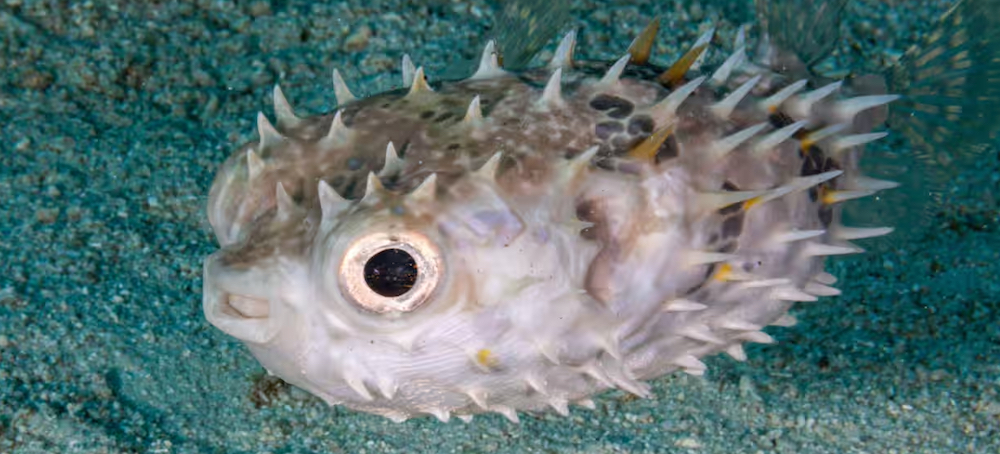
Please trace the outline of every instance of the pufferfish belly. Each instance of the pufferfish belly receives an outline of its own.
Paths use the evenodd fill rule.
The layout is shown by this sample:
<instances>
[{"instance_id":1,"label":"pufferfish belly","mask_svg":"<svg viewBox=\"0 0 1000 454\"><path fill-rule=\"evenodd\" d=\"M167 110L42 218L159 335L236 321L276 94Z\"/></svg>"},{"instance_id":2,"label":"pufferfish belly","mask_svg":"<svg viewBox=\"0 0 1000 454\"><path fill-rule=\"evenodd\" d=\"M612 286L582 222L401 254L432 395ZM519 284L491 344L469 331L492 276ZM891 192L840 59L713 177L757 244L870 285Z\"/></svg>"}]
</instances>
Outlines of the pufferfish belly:
<instances>
[{"instance_id":1,"label":"pufferfish belly","mask_svg":"<svg viewBox=\"0 0 1000 454\"><path fill-rule=\"evenodd\" d=\"M838 204L894 186L857 173L859 148L885 134L869 132L865 114L895 99L890 95L846 97L840 82L815 88L750 63L740 49L710 74L690 70L713 36L709 31L672 68L659 68L648 61L652 39L639 39L619 61L607 63L574 61L575 32L565 36L549 66L511 74L500 66L492 42L485 49L477 72L468 79L432 84L404 58L404 88L358 100L335 71L334 88L341 107L334 114L297 118L280 89L273 91L277 125L258 115L259 140L238 149L220 170L210 194L209 218L222 247L205 261L204 313L213 326L244 342L268 372L329 402L401 421L419 415L466 418L492 411L517 421L517 412L551 409L566 415L570 404L591 406L594 394L615 387L644 397L651 393L647 381L679 369L697 376L706 370L701 358L721 351L743 361L745 342L770 343L765 326L791 324L790 305L838 293L822 266L824 256L860 252L847 241L889 233L889 228L861 229L840 225Z\"/></svg>"}]
</instances>

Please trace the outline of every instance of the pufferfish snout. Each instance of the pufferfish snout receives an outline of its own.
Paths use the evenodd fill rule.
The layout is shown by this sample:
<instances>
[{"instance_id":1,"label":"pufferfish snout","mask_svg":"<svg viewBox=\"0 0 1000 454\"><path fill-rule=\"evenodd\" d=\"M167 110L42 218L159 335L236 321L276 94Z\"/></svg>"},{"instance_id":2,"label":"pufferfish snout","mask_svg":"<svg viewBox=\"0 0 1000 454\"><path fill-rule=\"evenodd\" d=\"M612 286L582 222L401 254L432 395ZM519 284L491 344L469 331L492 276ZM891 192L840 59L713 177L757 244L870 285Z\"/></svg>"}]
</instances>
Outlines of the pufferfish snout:
<instances>
[{"instance_id":1,"label":"pufferfish snout","mask_svg":"<svg viewBox=\"0 0 1000 454\"><path fill-rule=\"evenodd\" d=\"M849 240L887 234L889 229L841 226L839 203L895 186L860 175L857 164L862 146L881 137L865 114L895 99L891 95L847 96L852 88L840 83L814 87L750 62L741 47L710 73L691 69L713 36L709 31L673 66L661 69L648 61L652 39L639 39L621 59L608 63L574 60L575 32L565 36L548 66L514 73L501 68L492 42L485 48L477 71L467 79L428 84L423 71L404 59L403 88L357 100L336 71L333 86L340 108L332 114L300 119L277 87L273 93L277 124L258 116L258 140L237 150L220 169L209 198L209 218L222 248L206 260L204 310L211 324L244 342L268 372L329 402L401 421L419 415L467 418L490 411L517 421L517 412L551 409L566 415L570 404L591 406L593 394L613 387L647 397L647 381L678 369L694 374L704 373L703 356L721 352L743 361L745 342L772 342L764 327L792 323L787 313L792 304L838 293L822 267L824 256L860 252Z\"/></svg>"}]
</instances>

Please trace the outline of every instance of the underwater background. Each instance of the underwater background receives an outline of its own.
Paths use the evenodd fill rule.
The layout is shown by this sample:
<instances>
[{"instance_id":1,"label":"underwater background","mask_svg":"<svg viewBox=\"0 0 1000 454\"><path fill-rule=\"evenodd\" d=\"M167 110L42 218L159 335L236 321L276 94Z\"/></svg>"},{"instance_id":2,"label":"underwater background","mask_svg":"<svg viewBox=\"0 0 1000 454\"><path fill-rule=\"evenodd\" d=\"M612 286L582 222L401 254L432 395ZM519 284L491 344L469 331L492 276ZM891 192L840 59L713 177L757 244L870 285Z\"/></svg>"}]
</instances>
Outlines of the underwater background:
<instances>
[{"instance_id":1,"label":"underwater background","mask_svg":"<svg viewBox=\"0 0 1000 454\"><path fill-rule=\"evenodd\" d=\"M598 395L594 411L575 407L568 418L552 414L522 414L517 425L496 414L478 416L470 423L423 418L400 423L327 405L265 373L241 343L207 324L201 310L202 259L217 248L205 216L205 199L215 171L232 149L256 137L255 112L271 113L270 91L278 81L298 113L323 113L335 107L330 73L336 66L357 95L400 86L400 59L407 52L431 77L462 76L489 38L498 37L512 49L544 45L540 59L554 50L556 32L579 29L577 56L586 59L616 60L654 15L662 20L653 59L667 64L685 51L703 30L716 26L710 59L722 59L731 51L738 28L746 23L752 41L765 29L827 76L890 73L907 49L942 31L937 19L956 2L891 0L728 2L592 0L540 1L432 0L266 1L110 1L0 0L0 453L758 453L995 453L1000 451L1000 168L995 134L1000 124L982 121L941 141L927 140L931 132L902 126L885 142L869 148L864 165L874 176L902 180L904 186L852 210L851 216L895 226L900 231L886 239L859 242L869 253L827 262L844 294L794 308L798 326L768 329L778 344L748 346L748 362L711 356L705 378L676 374L652 381L654 398L645 400L617 391ZM997 120L999 105L979 105L978 119ZM985 93L1000 90L997 84L979 87Z\"/></svg>"}]
</instances>

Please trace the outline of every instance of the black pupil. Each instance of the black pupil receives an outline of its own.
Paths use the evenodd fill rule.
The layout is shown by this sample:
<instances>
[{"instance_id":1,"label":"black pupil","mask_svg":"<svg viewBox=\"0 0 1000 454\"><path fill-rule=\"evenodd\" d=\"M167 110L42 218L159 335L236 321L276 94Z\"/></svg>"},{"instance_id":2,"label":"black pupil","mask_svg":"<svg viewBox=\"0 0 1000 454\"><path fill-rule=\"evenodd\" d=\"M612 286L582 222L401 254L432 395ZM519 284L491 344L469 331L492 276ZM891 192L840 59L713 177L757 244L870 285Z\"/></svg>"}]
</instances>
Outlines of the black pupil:
<instances>
[{"instance_id":1,"label":"black pupil","mask_svg":"<svg viewBox=\"0 0 1000 454\"><path fill-rule=\"evenodd\" d=\"M374 255L366 262L364 270L364 277L369 288L380 295L387 297L394 297L402 295L408 292L417 280L418 274L417 264L411 255L401 249L386 249Z\"/></svg>"}]
</instances>

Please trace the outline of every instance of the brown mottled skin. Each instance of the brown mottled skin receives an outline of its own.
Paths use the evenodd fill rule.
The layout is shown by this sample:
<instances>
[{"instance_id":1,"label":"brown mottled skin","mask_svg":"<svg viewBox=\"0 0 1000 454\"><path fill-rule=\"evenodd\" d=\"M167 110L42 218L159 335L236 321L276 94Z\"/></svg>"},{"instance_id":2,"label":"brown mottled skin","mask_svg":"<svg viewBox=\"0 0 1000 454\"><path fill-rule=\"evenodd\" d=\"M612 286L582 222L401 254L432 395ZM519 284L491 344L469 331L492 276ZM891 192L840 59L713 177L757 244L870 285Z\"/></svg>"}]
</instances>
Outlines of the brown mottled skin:
<instances>
[{"instance_id":1,"label":"brown mottled skin","mask_svg":"<svg viewBox=\"0 0 1000 454\"><path fill-rule=\"evenodd\" d=\"M587 105L589 97L571 96L574 84L568 76L563 89L567 105L558 111L533 108L539 89L550 75L549 70L536 70L495 79L452 82L416 98L406 96L406 90L397 90L354 101L342 109L343 122L354 133L349 146L325 152L316 151L311 144L327 133L334 114L312 117L293 127L277 124L278 131L298 146L265 150L260 157L269 164L266 175L272 185L256 182L250 187L245 187L246 166L245 147L236 150L221 168L216 181L231 180L233 193L243 195L219 201L227 205L226 212L235 213L239 205L252 206L243 216L233 216L246 222L274 208L274 196L269 187L279 182L301 206L317 206L316 183L322 178L347 199L355 199L364 194L366 174L379 171L384 164L386 144L391 141L404 159L405 169L383 182L390 188L408 191L432 173L438 173L439 184L445 186L455 178L480 166L496 152L504 152L500 182L511 190L530 192L532 183L544 182L552 161L574 156L596 142L593 125L603 114ZM469 103L476 94L480 96L483 116L490 119L490 129L477 129L462 124ZM629 84L633 99L648 103L666 91L650 84ZM593 62L594 71L607 64ZM646 137L646 133L636 137L636 141Z\"/></svg>"}]
</instances>

